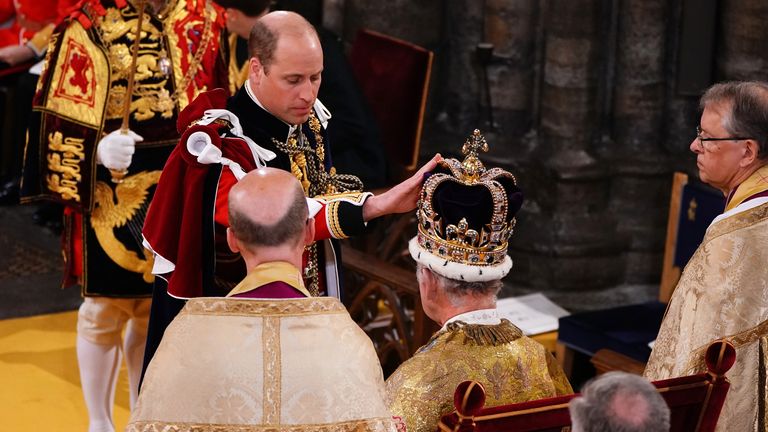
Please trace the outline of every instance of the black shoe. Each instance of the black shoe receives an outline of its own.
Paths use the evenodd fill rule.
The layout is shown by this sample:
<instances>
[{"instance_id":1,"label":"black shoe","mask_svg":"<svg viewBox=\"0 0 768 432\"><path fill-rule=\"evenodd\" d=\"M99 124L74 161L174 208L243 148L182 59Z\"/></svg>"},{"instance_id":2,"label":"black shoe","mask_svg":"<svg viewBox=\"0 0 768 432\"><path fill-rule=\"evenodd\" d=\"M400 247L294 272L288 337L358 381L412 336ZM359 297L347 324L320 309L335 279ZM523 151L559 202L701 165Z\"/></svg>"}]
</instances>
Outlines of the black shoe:
<instances>
[{"instance_id":1,"label":"black shoe","mask_svg":"<svg viewBox=\"0 0 768 432\"><path fill-rule=\"evenodd\" d=\"M0 185L0 205L14 205L19 204L19 185L20 179L16 178L8 181Z\"/></svg>"}]
</instances>

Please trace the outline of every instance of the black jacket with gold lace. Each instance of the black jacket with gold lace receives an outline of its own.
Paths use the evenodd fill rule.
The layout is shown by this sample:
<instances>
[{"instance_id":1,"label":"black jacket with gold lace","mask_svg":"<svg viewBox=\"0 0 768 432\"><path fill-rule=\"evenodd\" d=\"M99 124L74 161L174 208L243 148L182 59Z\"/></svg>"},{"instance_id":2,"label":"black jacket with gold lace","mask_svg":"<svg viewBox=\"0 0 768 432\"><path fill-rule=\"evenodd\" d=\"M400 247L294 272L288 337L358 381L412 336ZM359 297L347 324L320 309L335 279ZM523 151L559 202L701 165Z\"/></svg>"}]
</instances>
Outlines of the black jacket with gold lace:
<instances>
[{"instance_id":1,"label":"black jacket with gold lace","mask_svg":"<svg viewBox=\"0 0 768 432\"><path fill-rule=\"evenodd\" d=\"M88 0L54 31L46 57L46 64L38 84L26 151L22 188L23 200L49 199L63 203L68 209L64 243L66 263L65 284L81 281L84 295L128 296L149 296L152 285L152 260L141 245L141 227L162 168L178 137L176 122L178 113L201 92L227 85L228 52L220 40L225 37L222 17L210 0L169 0L158 10L144 12L130 104L129 128L145 139L138 144L123 184L112 183L109 171L96 163L96 147L101 137L121 127L131 63L131 53L138 21L138 9L128 0Z\"/></svg>"}]
</instances>

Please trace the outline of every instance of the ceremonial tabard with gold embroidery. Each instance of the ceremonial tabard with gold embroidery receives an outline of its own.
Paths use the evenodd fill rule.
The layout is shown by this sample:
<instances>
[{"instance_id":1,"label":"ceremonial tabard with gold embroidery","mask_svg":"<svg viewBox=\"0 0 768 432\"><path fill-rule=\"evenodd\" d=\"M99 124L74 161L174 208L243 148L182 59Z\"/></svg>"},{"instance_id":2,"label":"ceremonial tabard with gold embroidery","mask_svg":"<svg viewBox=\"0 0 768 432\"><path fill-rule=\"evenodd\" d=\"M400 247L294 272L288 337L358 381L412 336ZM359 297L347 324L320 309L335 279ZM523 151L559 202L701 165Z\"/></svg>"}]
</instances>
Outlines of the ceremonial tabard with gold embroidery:
<instances>
[{"instance_id":1,"label":"ceremonial tabard with gold embroidery","mask_svg":"<svg viewBox=\"0 0 768 432\"><path fill-rule=\"evenodd\" d=\"M135 69L131 71L131 52L139 20L137 7L128 0L89 0L56 28L46 55L46 62L33 103L33 112L25 158L22 192L25 202L44 198L61 202L69 208L66 230L65 253L68 269L65 283L80 281L85 295L136 296L136 287L141 287L140 295L151 293L152 259L141 246L141 227L162 168L179 135L176 126L177 113L202 91L226 85L226 63L219 49L224 23L210 0L189 1L169 0L157 11L146 10L142 22ZM121 127L125 97L130 97L129 128L144 138L137 146L124 183L112 183L107 169L96 164L96 146L104 135ZM131 73L135 81L132 95L125 95Z\"/></svg>"}]
</instances>

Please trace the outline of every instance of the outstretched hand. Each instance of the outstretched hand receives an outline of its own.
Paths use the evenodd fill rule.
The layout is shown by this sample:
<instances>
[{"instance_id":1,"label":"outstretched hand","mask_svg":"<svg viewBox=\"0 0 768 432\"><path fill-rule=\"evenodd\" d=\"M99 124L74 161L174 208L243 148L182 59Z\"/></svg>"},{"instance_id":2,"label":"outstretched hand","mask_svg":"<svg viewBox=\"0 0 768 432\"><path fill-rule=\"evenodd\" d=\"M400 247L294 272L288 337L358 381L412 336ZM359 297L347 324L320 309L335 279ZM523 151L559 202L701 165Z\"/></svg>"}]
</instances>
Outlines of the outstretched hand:
<instances>
[{"instance_id":1,"label":"outstretched hand","mask_svg":"<svg viewBox=\"0 0 768 432\"><path fill-rule=\"evenodd\" d=\"M10 66L14 66L36 58L33 50L26 45L11 45L0 48L0 62L5 62Z\"/></svg>"},{"instance_id":2,"label":"outstretched hand","mask_svg":"<svg viewBox=\"0 0 768 432\"><path fill-rule=\"evenodd\" d=\"M423 183L425 174L435 169L437 165L442 159L441 155L438 153L429 161L420 168L414 175L383 193L379 195L373 196L367 199L363 207L363 218L366 222L378 217L390 214L408 212L415 209Z\"/></svg>"}]
</instances>

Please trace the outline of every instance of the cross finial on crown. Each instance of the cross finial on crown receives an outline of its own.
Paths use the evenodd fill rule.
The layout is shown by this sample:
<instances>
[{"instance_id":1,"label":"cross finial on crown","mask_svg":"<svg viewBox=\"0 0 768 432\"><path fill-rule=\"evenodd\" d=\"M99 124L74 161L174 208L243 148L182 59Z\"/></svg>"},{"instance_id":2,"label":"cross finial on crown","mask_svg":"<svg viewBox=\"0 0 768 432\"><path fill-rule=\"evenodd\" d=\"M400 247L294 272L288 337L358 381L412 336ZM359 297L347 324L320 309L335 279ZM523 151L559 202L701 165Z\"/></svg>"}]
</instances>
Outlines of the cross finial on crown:
<instances>
[{"instance_id":1,"label":"cross finial on crown","mask_svg":"<svg viewBox=\"0 0 768 432\"><path fill-rule=\"evenodd\" d=\"M465 142L462 148L462 152L465 156L462 166L465 174L469 180L476 180L485 171L485 167L479 159L478 156L479 151L488 152L488 145L483 135L481 134L479 129L475 129L472 134Z\"/></svg>"},{"instance_id":2,"label":"cross finial on crown","mask_svg":"<svg viewBox=\"0 0 768 432\"><path fill-rule=\"evenodd\" d=\"M472 135L468 138L466 140L462 148L462 153L468 157L473 156L477 158L479 151L488 152L488 145L483 135L481 134L479 129L474 129Z\"/></svg>"}]
</instances>

